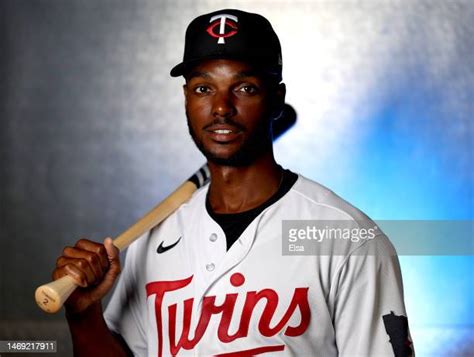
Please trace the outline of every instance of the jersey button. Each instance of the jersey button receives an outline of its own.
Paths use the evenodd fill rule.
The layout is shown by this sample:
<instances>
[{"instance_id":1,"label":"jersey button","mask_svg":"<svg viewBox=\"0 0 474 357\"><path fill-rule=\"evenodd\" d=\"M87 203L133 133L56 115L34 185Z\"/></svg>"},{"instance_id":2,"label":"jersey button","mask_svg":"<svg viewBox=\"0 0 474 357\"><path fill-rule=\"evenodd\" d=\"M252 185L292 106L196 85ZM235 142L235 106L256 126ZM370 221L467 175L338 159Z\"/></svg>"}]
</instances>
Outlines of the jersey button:
<instances>
[{"instance_id":1,"label":"jersey button","mask_svg":"<svg viewBox=\"0 0 474 357\"><path fill-rule=\"evenodd\" d=\"M218 237L216 233L212 233L209 238L209 239L211 242L215 242L216 241Z\"/></svg>"},{"instance_id":2,"label":"jersey button","mask_svg":"<svg viewBox=\"0 0 474 357\"><path fill-rule=\"evenodd\" d=\"M208 264L206 264L206 270L210 272L214 270L215 269L215 265L212 263Z\"/></svg>"}]
</instances>

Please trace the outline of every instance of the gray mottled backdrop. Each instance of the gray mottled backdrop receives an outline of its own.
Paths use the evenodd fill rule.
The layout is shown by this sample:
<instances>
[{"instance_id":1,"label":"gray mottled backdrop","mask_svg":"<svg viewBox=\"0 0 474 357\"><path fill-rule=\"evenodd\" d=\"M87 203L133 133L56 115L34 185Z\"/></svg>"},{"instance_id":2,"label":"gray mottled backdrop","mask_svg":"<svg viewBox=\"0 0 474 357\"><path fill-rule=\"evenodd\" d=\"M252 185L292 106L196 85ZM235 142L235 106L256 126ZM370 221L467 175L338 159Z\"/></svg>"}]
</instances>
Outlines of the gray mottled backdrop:
<instances>
[{"instance_id":1,"label":"gray mottled backdrop","mask_svg":"<svg viewBox=\"0 0 474 357\"><path fill-rule=\"evenodd\" d=\"M375 218L394 219L473 219L472 159L473 41L474 4L469 1L391 1L387 0L345 1L235 1L230 4L224 1L4 0L0 1L0 160L0 225L0 339L57 338L62 356L71 352L63 315L46 315L35 306L33 295L36 285L49 280L55 260L64 246L83 236L97 240L117 234L164 197L204 161L188 136L183 107L182 80L169 77L169 69L181 59L185 29L190 20L201 13L231 6L262 13L270 19L281 38L289 102L298 110L299 124L276 145L277 157L283 165L320 181L342 194ZM474 310L472 301L474 284L470 274L474 260L439 261L427 257L402 260L409 318L420 355L429 355L441 347L450 352L470 349ZM447 266L456 280L442 279Z\"/></svg>"}]
</instances>

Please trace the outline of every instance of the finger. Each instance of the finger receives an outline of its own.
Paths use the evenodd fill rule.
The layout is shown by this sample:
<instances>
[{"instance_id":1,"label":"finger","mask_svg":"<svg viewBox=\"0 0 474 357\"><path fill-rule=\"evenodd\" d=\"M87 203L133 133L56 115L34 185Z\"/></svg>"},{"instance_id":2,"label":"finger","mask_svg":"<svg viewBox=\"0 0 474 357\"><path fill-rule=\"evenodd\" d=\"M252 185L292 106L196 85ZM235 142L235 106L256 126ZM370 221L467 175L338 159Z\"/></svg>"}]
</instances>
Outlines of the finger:
<instances>
[{"instance_id":1,"label":"finger","mask_svg":"<svg viewBox=\"0 0 474 357\"><path fill-rule=\"evenodd\" d=\"M87 277L85 273L78 268L73 264L67 264L63 266L55 269L53 273L53 279L56 280L66 275L67 275L74 279L77 285L78 285L83 288L85 288L88 286L87 281Z\"/></svg>"},{"instance_id":2,"label":"finger","mask_svg":"<svg viewBox=\"0 0 474 357\"><path fill-rule=\"evenodd\" d=\"M92 268L87 260L82 258L77 258L59 257L58 260L58 267L64 268L69 265L74 266L85 276L87 285L89 286L98 284L102 277L96 277Z\"/></svg>"},{"instance_id":3,"label":"finger","mask_svg":"<svg viewBox=\"0 0 474 357\"><path fill-rule=\"evenodd\" d=\"M105 272L106 268L103 268L99 257L96 253L76 248L66 247L63 252L64 257L67 259L83 259L87 261L95 277L95 280L101 280ZM62 266L65 260L60 257L57 261L57 265Z\"/></svg>"},{"instance_id":4,"label":"finger","mask_svg":"<svg viewBox=\"0 0 474 357\"><path fill-rule=\"evenodd\" d=\"M79 269L84 270L84 273L89 276L93 278L87 280L100 280L101 276L97 277L94 270L88 261L86 259L78 257L79 258L73 258L62 256L61 256L57 258L56 263L56 267L59 268L63 267L68 264L72 264L77 266Z\"/></svg>"},{"instance_id":5,"label":"finger","mask_svg":"<svg viewBox=\"0 0 474 357\"><path fill-rule=\"evenodd\" d=\"M96 254L99 257L101 266L104 270L109 267L108 266L107 252L106 251L104 245L99 243L88 240L83 238L76 242L76 247Z\"/></svg>"}]
</instances>

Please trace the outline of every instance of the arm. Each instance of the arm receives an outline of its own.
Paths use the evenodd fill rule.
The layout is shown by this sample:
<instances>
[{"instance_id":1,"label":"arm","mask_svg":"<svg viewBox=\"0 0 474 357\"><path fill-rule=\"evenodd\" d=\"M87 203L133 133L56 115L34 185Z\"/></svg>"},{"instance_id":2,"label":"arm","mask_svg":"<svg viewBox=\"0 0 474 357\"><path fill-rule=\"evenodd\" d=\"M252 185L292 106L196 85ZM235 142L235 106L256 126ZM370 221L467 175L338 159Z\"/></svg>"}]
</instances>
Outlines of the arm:
<instances>
[{"instance_id":1,"label":"arm","mask_svg":"<svg viewBox=\"0 0 474 357\"><path fill-rule=\"evenodd\" d=\"M111 332L108 328L103 317L101 302L98 302L91 306L81 313L71 313L66 310L66 316L71 334L72 338L74 354L76 356L114 356L118 357L131 355L131 352L123 340L117 335Z\"/></svg>"},{"instance_id":2,"label":"arm","mask_svg":"<svg viewBox=\"0 0 474 357\"><path fill-rule=\"evenodd\" d=\"M83 239L79 240L74 247L66 247L63 251L63 255L57 259L56 268L53 273L53 279L58 279L67 274L74 278L81 288L76 290L65 303L66 315L72 337L74 356L126 356L129 351L126 345L109 330L102 315L101 299L110 291L121 269L118 249L113 246L111 238L107 238L103 245Z\"/></svg>"},{"instance_id":3,"label":"arm","mask_svg":"<svg viewBox=\"0 0 474 357\"><path fill-rule=\"evenodd\" d=\"M409 333L403 294L402 279L397 255L392 245L384 235L379 235L358 248L347 258L339 271L335 283L336 288L334 322L337 346L340 356L348 356L354 354L368 356L385 356L408 357L413 355L413 347Z\"/></svg>"}]
</instances>

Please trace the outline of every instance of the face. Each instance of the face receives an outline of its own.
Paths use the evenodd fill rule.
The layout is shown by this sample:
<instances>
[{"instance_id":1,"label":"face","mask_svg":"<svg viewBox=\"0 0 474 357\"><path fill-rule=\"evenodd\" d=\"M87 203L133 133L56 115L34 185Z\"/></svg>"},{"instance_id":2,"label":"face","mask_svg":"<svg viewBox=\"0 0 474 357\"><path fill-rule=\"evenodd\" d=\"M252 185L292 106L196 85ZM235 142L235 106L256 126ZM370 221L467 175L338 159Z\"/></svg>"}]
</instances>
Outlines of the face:
<instances>
[{"instance_id":1,"label":"face","mask_svg":"<svg viewBox=\"0 0 474 357\"><path fill-rule=\"evenodd\" d=\"M263 154L272 150L271 126L272 117L284 103L284 85L271 84L260 75L248 64L242 62L230 60L207 60L196 66L186 77L186 83L184 87L186 112L190 134L197 146L206 157L210 161L220 165L233 166L243 166L248 165Z\"/></svg>"}]
</instances>

